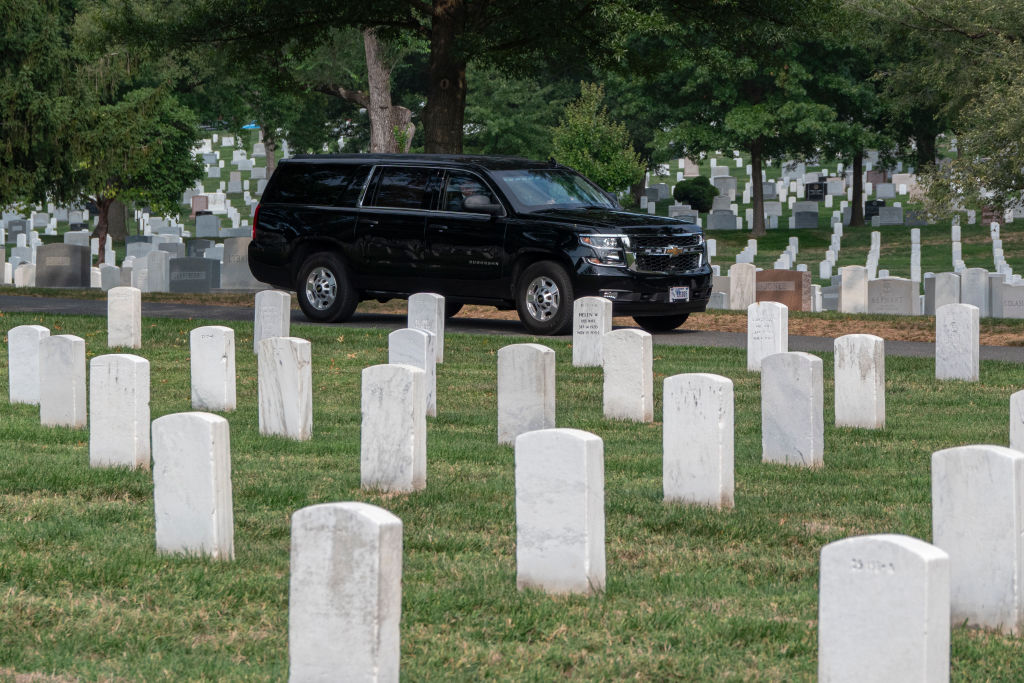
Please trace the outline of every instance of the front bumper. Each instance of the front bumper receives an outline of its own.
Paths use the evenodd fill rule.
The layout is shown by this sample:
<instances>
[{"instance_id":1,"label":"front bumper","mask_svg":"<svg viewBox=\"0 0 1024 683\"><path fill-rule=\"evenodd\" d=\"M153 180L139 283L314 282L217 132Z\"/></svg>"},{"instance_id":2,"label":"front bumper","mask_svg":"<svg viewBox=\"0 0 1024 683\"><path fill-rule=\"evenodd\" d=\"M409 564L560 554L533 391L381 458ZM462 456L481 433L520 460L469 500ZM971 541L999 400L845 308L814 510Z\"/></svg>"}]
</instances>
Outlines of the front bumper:
<instances>
[{"instance_id":1,"label":"front bumper","mask_svg":"<svg viewBox=\"0 0 1024 683\"><path fill-rule=\"evenodd\" d=\"M613 313L617 315L671 315L705 310L712 291L712 272L710 266L706 264L696 271L684 275L635 272L621 268L586 265L578 274L574 285L576 297L589 296L600 296L610 299L613 304ZM670 287L689 287L690 301L669 301Z\"/></svg>"}]
</instances>

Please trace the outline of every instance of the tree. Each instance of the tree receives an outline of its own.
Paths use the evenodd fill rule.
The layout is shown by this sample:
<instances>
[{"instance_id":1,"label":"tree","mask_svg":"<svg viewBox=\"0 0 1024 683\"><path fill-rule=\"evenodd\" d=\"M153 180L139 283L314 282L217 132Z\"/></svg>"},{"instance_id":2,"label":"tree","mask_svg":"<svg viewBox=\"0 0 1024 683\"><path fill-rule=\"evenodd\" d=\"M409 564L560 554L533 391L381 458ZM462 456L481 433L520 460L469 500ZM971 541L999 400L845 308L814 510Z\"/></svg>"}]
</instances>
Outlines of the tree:
<instances>
[{"instance_id":1,"label":"tree","mask_svg":"<svg viewBox=\"0 0 1024 683\"><path fill-rule=\"evenodd\" d=\"M482 154L513 155L534 159L545 159L551 156L551 131L558 123L568 103L573 99L575 86L556 78L541 80L508 76L493 68L471 66L468 71L468 78L477 85L468 92L465 120L464 148L467 153Z\"/></svg>"},{"instance_id":2,"label":"tree","mask_svg":"<svg viewBox=\"0 0 1024 683\"><path fill-rule=\"evenodd\" d=\"M554 131L552 145L554 157L558 162L572 167L581 172L607 191L617 191L632 185L644 176L645 165L632 147L625 126L609 119L606 108L601 103L604 97L604 92L600 85L582 83L580 97L566 107L565 114L559 125Z\"/></svg>"},{"instance_id":3,"label":"tree","mask_svg":"<svg viewBox=\"0 0 1024 683\"><path fill-rule=\"evenodd\" d=\"M982 0L937 0L927 3L910 0L884 4L877 0L859 0L858 7L868 16L883 17L903 44L912 43L919 48L886 73L886 86L894 101L903 105L904 118L926 132L916 138L919 162L935 161L935 133L951 127L956 140L957 157L945 165L919 164L932 212L944 212L959 206L1007 208L1020 202L1024 188L1024 127L1019 116L1024 99L1019 88L1024 82L1024 2L1017 0L993 3Z\"/></svg>"},{"instance_id":4,"label":"tree","mask_svg":"<svg viewBox=\"0 0 1024 683\"><path fill-rule=\"evenodd\" d=\"M73 3L54 0L0 0L0 16L4 17L0 30L0 122L0 206L23 200L38 202L48 197L63 198L71 192L68 182L72 160L64 140L76 129L75 119L78 85L73 77L75 61L71 49L71 23Z\"/></svg>"},{"instance_id":5,"label":"tree","mask_svg":"<svg viewBox=\"0 0 1024 683\"><path fill-rule=\"evenodd\" d=\"M830 0L809 0L798 5L784 0L738 0L706 6L695 15L690 8L668 1L661 5L666 28L655 38L661 42L664 53L676 56L665 65L677 85L675 101L677 122L667 134L679 156L724 149L743 149L750 154L753 179L754 236L765 234L762 177L763 160L794 152L812 152L824 136L835 115L830 106L816 102L808 95L807 84L814 79L815 67L806 61L805 45L830 27Z\"/></svg>"},{"instance_id":6,"label":"tree","mask_svg":"<svg viewBox=\"0 0 1024 683\"><path fill-rule=\"evenodd\" d=\"M99 209L97 227L92 236L99 238L99 261L103 263L110 205L115 201L133 201L149 206L152 211L164 214L179 214L181 194L204 174L202 165L191 152L199 136L194 113L180 105L172 95L159 88L136 88L110 104L95 104L88 108L83 118L84 129L72 141L73 150L79 162L74 174L75 182L83 195L93 200Z\"/></svg>"},{"instance_id":7,"label":"tree","mask_svg":"<svg viewBox=\"0 0 1024 683\"><path fill-rule=\"evenodd\" d=\"M608 34L621 23L626 12L620 0L537 0L528 6L496 0L381 0L371 3L335 2L331 0L304 0L299 6L266 0L223 0L217 3L183 0L168 12L161 1L109 0L113 10L107 14L109 25L121 35L140 44L155 44L167 49L183 49L200 44L214 45L244 60L261 51L272 59L281 57L284 44L298 50L311 50L324 42L332 31L343 28L371 29L388 40L423 40L429 47L423 118L426 153L461 153L467 90L466 70L470 63L499 65L518 75L541 72L545 65L606 52ZM387 109L369 109L371 119Z\"/></svg>"}]
</instances>

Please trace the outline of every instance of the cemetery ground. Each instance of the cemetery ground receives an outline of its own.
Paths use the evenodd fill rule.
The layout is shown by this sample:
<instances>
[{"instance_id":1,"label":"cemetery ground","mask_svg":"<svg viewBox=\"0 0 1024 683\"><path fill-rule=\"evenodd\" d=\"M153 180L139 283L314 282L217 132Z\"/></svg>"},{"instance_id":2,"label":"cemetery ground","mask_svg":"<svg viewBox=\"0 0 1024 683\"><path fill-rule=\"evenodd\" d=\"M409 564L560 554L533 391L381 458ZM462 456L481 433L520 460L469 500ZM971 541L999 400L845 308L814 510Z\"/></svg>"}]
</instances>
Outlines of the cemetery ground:
<instances>
[{"instance_id":1,"label":"cemetery ground","mask_svg":"<svg viewBox=\"0 0 1024 683\"><path fill-rule=\"evenodd\" d=\"M827 543L859 534L895 533L931 539L930 461L932 452L962 444L1007 444L1009 396L1024 386L1020 365L981 361L981 382L937 382L932 359L889 357L886 370L887 428L876 431L831 427L833 355L823 353L825 384L825 466L817 470L761 464L760 375L747 372L745 350L655 346L655 423L641 424L603 419L601 370L572 367L568 340L532 339L555 350L557 358L557 425L590 431L604 439L607 590L598 596L558 597L516 589L513 448L496 444L497 349L523 338L448 333L444 364L438 366L438 417L429 419L427 489L413 494L378 494L359 487L360 371L388 360L387 331L293 324L292 334L313 342L313 438L305 443L258 435L252 323L229 323L235 330L239 409L224 415L230 423L236 560L227 562L155 554L151 472L88 467L88 431L40 427L37 406L5 404L0 421L0 588L5 596L0 618L0 678L30 673L62 679L191 680L283 680L288 670L287 646L290 515L314 503L359 500L384 507L404 521L401 673L405 680L574 680L665 679L812 680L816 673L819 550ZM735 382L735 509L721 511L662 503L661 382L666 376L691 372L719 373ZM146 318L140 355L151 361L151 418L190 410L189 331L205 322ZM1024 647L1017 637L953 625L951 672L955 680L1024 680ZM84 338L88 357L107 353L105 317L8 313L0 317L3 332L25 323ZM0 365L0 384L7 384L7 363Z\"/></svg>"}]
</instances>

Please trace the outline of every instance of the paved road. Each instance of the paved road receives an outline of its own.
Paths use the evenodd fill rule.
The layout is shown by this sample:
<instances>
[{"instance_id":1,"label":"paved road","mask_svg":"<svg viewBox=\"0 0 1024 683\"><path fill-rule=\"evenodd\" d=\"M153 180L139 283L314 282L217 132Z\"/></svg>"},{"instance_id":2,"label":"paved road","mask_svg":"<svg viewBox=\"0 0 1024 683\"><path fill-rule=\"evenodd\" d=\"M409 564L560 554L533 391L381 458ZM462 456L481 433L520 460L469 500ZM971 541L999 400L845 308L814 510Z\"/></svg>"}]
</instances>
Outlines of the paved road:
<instances>
[{"instance_id":1,"label":"paved road","mask_svg":"<svg viewBox=\"0 0 1024 683\"><path fill-rule=\"evenodd\" d=\"M0 295L0 311L55 313L106 316L106 301L35 297L10 295ZM144 302L142 312L145 317L212 320L253 320L253 309L246 307ZM743 333L688 330L684 327L673 332L655 334L655 344L693 346L745 348L747 336ZM517 321L455 317L446 323L447 331L482 334L495 334L515 336L529 336ZM405 325L405 316L392 314L357 313L349 321L339 325L364 328L377 327L397 329ZM934 344L929 342L886 341L885 348L887 355L914 357L934 357ZM1024 363L1024 346L1016 347L981 346L980 355L983 360ZM826 337L790 336L789 347L790 351L829 352L833 351L833 339ZM299 311L292 311L292 321L296 324L310 324Z\"/></svg>"}]
</instances>

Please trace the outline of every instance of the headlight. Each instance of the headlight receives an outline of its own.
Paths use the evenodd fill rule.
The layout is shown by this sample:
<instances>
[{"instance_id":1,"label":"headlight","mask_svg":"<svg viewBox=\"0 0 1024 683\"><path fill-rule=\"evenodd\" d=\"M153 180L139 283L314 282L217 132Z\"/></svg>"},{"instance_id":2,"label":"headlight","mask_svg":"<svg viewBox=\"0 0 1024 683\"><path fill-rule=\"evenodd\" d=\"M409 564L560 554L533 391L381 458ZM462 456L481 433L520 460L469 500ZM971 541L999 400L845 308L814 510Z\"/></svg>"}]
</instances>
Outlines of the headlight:
<instances>
[{"instance_id":1,"label":"headlight","mask_svg":"<svg viewBox=\"0 0 1024 683\"><path fill-rule=\"evenodd\" d=\"M627 265L625 250L629 247L629 238L625 236L609 235L581 235L579 239L581 244L590 248L594 251L594 256L586 258L587 262L595 265L623 267Z\"/></svg>"}]
</instances>

